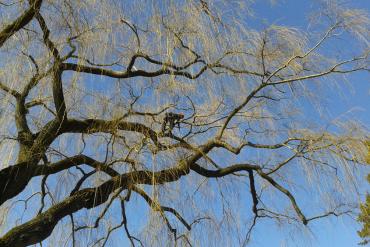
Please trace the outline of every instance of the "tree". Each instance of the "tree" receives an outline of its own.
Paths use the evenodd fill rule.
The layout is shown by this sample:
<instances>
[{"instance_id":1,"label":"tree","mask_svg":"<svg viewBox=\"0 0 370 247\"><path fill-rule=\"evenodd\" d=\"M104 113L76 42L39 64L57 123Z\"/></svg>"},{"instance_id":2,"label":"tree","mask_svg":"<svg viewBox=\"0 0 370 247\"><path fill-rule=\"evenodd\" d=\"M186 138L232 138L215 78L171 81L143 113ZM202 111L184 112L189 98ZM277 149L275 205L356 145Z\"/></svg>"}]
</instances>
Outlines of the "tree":
<instances>
[{"instance_id":1,"label":"tree","mask_svg":"<svg viewBox=\"0 0 370 247\"><path fill-rule=\"evenodd\" d=\"M369 243L368 237L370 236L370 196L368 195L367 194L365 203L360 205L360 208L361 212L359 217L358 218L359 221L363 223L363 228L358 233L360 237L364 239L362 243L361 241L361 244L365 244ZM367 180L370 184L370 175L367 176Z\"/></svg>"},{"instance_id":2,"label":"tree","mask_svg":"<svg viewBox=\"0 0 370 247\"><path fill-rule=\"evenodd\" d=\"M2 91L0 196L2 232L0 246L25 246L43 242L58 245L106 245L117 229L123 229L129 242L133 245L219 245L234 243L247 244L254 227L262 217L304 226L323 217L350 213L357 198L355 189L356 172L365 161L366 149L364 142L366 128L354 121L333 121L329 127L319 118L314 119L306 114L308 102L321 103L325 92L342 83L345 76L369 70L369 19L365 11L346 7L331 1L322 4L306 30L280 25L257 27L248 24L252 17L248 16L250 6L244 1L94 1L72 0L54 1L31 0L14 2L1 1L0 50L1 54L0 87ZM167 113L183 114L183 118L171 119ZM149 216L141 213L144 204L151 210ZM340 47L342 37L347 43ZM298 195L313 195L311 199ZM236 222L239 214L242 222Z\"/></svg>"},{"instance_id":3,"label":"tree","mask_svg":"<svg viewBox=\"0 0 370 247\"><path fill-rule=\"evenodd\" d=\"M358 233L360 237L364 239L361 243L361 244L365 244L369 243L370 231L370 195L368 194L367 193L365 203L361 204L360 207L360 214L357 220L363 223L363 228ZM370 142L368 141L367 140L366 144L368 148L367 160L366 160L369 165L370 163ZM367 180L370 184L370 173L367 177Z\"/></svg>"}]
</instances>

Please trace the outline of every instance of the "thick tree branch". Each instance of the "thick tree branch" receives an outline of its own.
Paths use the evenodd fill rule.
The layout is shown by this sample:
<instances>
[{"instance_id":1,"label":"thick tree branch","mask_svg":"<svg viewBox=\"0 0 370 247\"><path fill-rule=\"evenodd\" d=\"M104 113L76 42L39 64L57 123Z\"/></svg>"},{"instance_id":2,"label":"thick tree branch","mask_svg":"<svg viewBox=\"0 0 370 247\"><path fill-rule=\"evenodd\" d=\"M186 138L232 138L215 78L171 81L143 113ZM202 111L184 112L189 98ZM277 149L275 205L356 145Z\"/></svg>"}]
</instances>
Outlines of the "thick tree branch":
<instances>
[{"instance_id":1,"label":"thick tree branch","mask_svg":"<svg viewBox=\"0 0 370 247\"><path fill-rule=\"evenodd\" d=\"M111 133L117 130L134 131L142 134L151 139L159 149L165 149L166 147L159 142L157 133L145 125L137 123L118 121L108 121L96 119L78 120L72 119L67 121L62 125L56 120L51 121L44 127L42 131L35 135L35 138L32 147L27 149L20 159L19 158L20 163L6 168L0 171L0 184L3 191L0 197L0 205L9 199L15 196L24 189L32 177L52 173L58 172L73 165L73 162L77 162L77 164L85 163L91 166L99 166L99 169L109 169L104 167L103 164L97 162L85 156L78 156L73 158L72 161L67 159L55 164L55 166L36 166L37 164L44 154L49 146L55 139L59 135L63 133L87 133L104 132ZM10 184L13 186L8 186Z\"/></svg>"},{"instance_id":2,"label":"thick tree branch","mask_svg":"<svg viewBox=\"0 0 370 247\"><path fill-rule=\"evenodd\" d=\"M206 71L208 67L206 66L202 67L196 74L192 74L188 72L184 71L171 70L166 68L164 68L154 71L137 70L133 71L117 71L96 67L92 67L84 65L79 65L71 63L62 63L61 68L66 71L71 71L87 73L91 74L107 76L113 78L117 78L122 79L136 77L156 77L162 75L168 75L181 76L185 77L189 79L196 79Z\"/></svg>"},{"instance_id":3,"label":"thick tree branch","mask_svg":"<svg viewBox=\"0 0 370 247\"><path fill-rule=\"evenodd\" d=\"M50 31L43 17L40 13L38 13L35 15L38 22L43 33L43 39L45 44L53 55L56 60L60 61L60 57L59 52L54 43L50 40L49 35L50 37Z\"/></svg>"},{"instance_id":4,"label":"thick tree branch","mask_svg":"<svg viewBox=\"0 0 370 247\"><path fill-rule=\"evenodd\" d=\"M0 171L0 186L1 190L0 197L0 206L7 200L15 196L21 192L32 178L37 176L54 174L67 169L80 165L85 164L97 170L98 171L102 171L109 175L113 177L120 174L108 165L101 162L97 161L86 155L81 154L75 156L64 159L55 163L44 165L36 165L36 163L26 162L19 163L13 166L5 168Z\"/></svg>"},{"instance_id":5,"label":"thick tree branch","mask_svg":"<svg viewBox=\"0 0 370 247\"><path fill-rule=\"evenodd\" d=\"M95 188L84 189L77 192L63 201L53 206L43 213L31 220L19 226L15 227L1 238L0 239L0 246L5 247L24 246L38 243L50 235L55 226L62 218L71 214L83 208L92 208L102 204L108 200L110 194L117 189L126 189L135 184L160 184L172 182L177 180L189 173L188 164L191 159L185 161L181 161L178 165L172 168L156 172L148 171L136 171L117 176Z\"/></svg>"},{"instance_id":6,"label":"thick tree branch","mask_svg":"<svg viewBox=\"0 0 370 247\"><path fill-rule=\"evenodd\" d=\"M28 162L21 162L16 165L5 168L0 171L0 204L1 206L4 202L20 193L25 188L29 181L32 177L32 164Z\"/></svg>"},{"instance_id":7,"label":"thick tree branch","mask_svg":"<svg viewBox=\"0 0 370 247\"><path fill-rule=\"evenodd\" d=\"M42 0L29 0L30 7L20 16L14 21L6 26L3 30L0 31L0 47L14 34L29 23L33 18L40 8L42 3Z\"/></svg>"},{"instance_id":8,"label":"thick tree branch","mask_svg":"<svg viewBox=\"0 0 370 247\"><path fill-rule=\"evenodd\" d=\"M190 166L191 170L195 171L197 173L205 177L212 178L223 177L236 172L243 171L256 170L261 169L261 167L253 165L247 164L237 164L233 165L223 168L215 170L209 170L195 163Z\"/></svg>"},{"instance_id":9,"label":"thick tree branch","mask_svg":"<svg viewBox=\"0 0 370 247\"><path fill-rule=\"evenodd\" d=\"M92 119L79 120L75 119L68 119L63 125L61 129L60 128L60 133L91 133L102 132L113 133L118 130L122 130L135 132L140 133L149 138L156 144L158 148L163 148L163 146L158 139L158 135L155 131L148 127L140 123L129 122L112 120Z\"/></svg>"},{"instance_id":10,"label":"thick tree branch","mask_svg":"<svg viewBox=\"0 0 370 247\"><path fill-rule=\"evenodd\" d=\"M61 58L58 50L55 44L50 39L50 31L44 19L39 12L36 17L43 33L43 39L45 44L53 55L54 59L55 59L53 69L53 83L52 85L53 97L56 110L57 116L60 122L66 121L67 115L66 107L65 103L63 90L62 75L63 71L60 66Z\"/></svg>"},{"instance_id":11,"label":"thick tree branch","mask_svg":"<svg viewBox=\"0 0 370 247\"><path fill-rule=\"evenodd\" d=\"M199 148L201 150L184 160L182 160L174 167L156 172L151 171L136 171L116 176L95 188L85 189L78 191L63 201L53 206L49 209L32 220L14 228L0 239L0 246L8 247L12 246L23 246L33 244L39 242L48 237L59 220L83 208L91 208L99 205L108 200L110 194L117 189L127 189L131 186L138 184L148 184L148 185L169 183L177 180L190 172L190 167L196 163L204 154L206 154L215 147L214 142L209 142ZM28 168L28 164L24 164L22 168ZM14 170L12 172L18 172ZM16 185L12 184L12 187Z\"/></svg>"},{"instance_id":12,"label":"thick tree branch","mask_svg":"<svg viewBox=\"0 0 370 247\"><path fill-rule=\"evenodd\" d=\"M250 185L250 190L252 197L253 201L253 205L252 209L255 216L257 216L258 210L257 211L258 199L257 194L255 186L255 181L254 177L253 170L248 170Z\"/></svg>"},{"instance_id":13,"label":"thick tree branch","mask_svg":"<svg viewBox=\"0 0 370 247\"><path fill-rule=\"evenodd\" d=\"M306 225L308 222L306 218L303 214L296 201L293 195L286 189L279 184L273 179L262 171L261 167L253 165L245 164L238 164L230 166L216 170L210 170L206 169L195 163L190 165L190 169L203 176L213 178L222 177L238 171L256 171L260 176L266 180L277 189L286 195L289 199L294 209L304 225Z\"/></svg>"},{"instance_id":14,"label":"thick tree branch","mask_svg":"<svg viewBox=\"0 0 370 247\"><path fill-rule=\"evenodd\" d=\"M119 173L109 166L111 164L106 164L102 162L100 162L88 156L81 154L75 156L66 158L66 159L51 164L43 165L37 165L34 169L34 176L47 175L54 174L67 169L80 165L85 164L93 168L98 171L102 171L109 175L113 177L119 175Z\"/></svg>"},{"instance_id":15,"label":"thick tree branch","mask_svg":"<svg viewBox=\"0 0 370 247\"><path fill-rule=\"evenodd\" d=\"M62 123L66 121L67 119L67 112L66 107L63 90L62 75L62 69L61 71L57 64L53 72L53 87L52 87L54 103L55 104L56 112L58 120Z\"/></svg>"}]
</instances>

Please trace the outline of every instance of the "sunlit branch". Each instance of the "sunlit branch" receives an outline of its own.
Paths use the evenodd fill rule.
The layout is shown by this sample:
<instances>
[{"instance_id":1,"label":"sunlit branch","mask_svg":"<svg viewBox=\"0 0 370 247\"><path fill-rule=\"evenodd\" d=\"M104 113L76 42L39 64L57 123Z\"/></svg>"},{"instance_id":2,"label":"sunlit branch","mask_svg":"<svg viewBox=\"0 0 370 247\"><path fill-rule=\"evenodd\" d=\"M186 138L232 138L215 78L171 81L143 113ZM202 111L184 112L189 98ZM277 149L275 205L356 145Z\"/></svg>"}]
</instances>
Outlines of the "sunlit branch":
<instances>
[{"instance_id":1,"label":"sunlit branch","mask_svg":"<svg viewBox=\"0 0 370 247\"><path fill-rule=\"evenodd\" d=\"M261 144L248 141L242 143L240 146L236 147L233 146L224 141L218 140L219 139L214 140L214 144L218 147L220 147L224 148L232 153L237 154L239 154L243 148L248 147L250 147L260 149L278 149L284 147L290 148L289 147L289 143L291 142L303 140L300 138L288 138L288 139L281 143L273 144Z\"/></svg>"},{"instance_id":2,"label":"sunlit branch","mask_svg":"<svg viewBox=\"0 0 370 247\"><path fill-rule=\"evenodd\" d=\"M140 38L138 32L138 30L135 25L129 22L123 18L121 18L120 21L128 26L134 33L136 38L138 49L139 51L141 47L141 43Z\"/></svg>"},{"instance_id":3,"label":"sunlit branch","mask_svg":"<svg viewBox=\"0 0 370 247\"><path fill-rule=\"evenodd\" d=\"M365 66L351 69L343 70L337 70L340 66L354 62L366 59L368 57L368 53L367 55L346 60L338 63L334 65L330 68L322 72L314 74L292 78L287 79L268 83L268 85L276 85L283 84L296 81L301 81L322 77L326 75L333 74L344 74L362 70L369 70L369 68Z\"/></svg>"},{"instance_id":4,"label":"sunlit branch","mask_svg":"<svg viewBox=\"0 0 370 247\"><path fill-rule=\"evenodd\" d=\"M43 17L40 13L37 13L35 16L40 26L43 33L43 39L45 44L53 55L56 60L60 60L60 57L58 49L57 49L55 44L50 40L50 31Z\"/></svg>"},{"instance_id":5,"label":"sunlit branch","mask_svg":"<svg viewBox=\"0 0 370 247\"><path fill-rule=\"evenodd\" d=\"M7 93L15 97L15 98L19 98L21 94L17 91L13 89L12 89L1 82L0 83L0 89L1 89Z\"/></svg>"},{"instance_id":6,"label":"sunlit branch","mask_svg":"<svg viewBox=\"0 0 370 247\"><path fill-rule=\"evenodd\" d=\"M240 105L235 108L234 109L231 113L228 114L228 116L223 125L217 136L217 139L221 139L225 130L227 127L229 123L238 112L244 108L257 93L265 87L268 85L263 83L259 85L246 97L246 98Z\"/></svg>"},{"instance_id":7,"label":"sunlit branch","mask_svg":"<svg viewBox=\"0 0 370 247\"><path fill-rule=\"evenodd\" d=\"M36 106L41 106L43 107L49 112L53 115L56 116L56 113L43 102L43 100L33 100L35 101L27 102L25 105L26 108L29 109Z\"/></svg>"},{"instance_id":8,"label":"sunlit branch","mask_svg":"<svg viewBox=\"0 0 370 247\"><path fill-rule=\"evenodd\" d=\"M297 59L301 59L305 58L322 45L324 41L328 38L333 31L334 29L338 27L337 24L332 26L325 32L325 33L323 37L310 49L304 54L302 55L297 55L293 56L283 64L284 65L280 67L273 72L265 81L268 82L281 71L288 67L291 63L292 62Z\"/></svg>"},{"instance_id":9,"label":"sunlit branch","mask_svg":"<svg viewBox=\"0 0 370 247\"><path fill-rule=\"evenodd\" d=\"M29 0L30 8L24 12L24 13L11 23L7 25L4 29L0 31L0 47L13 35L18 31L25 26L33 19L35 15L39 10L41 6L42 2L42 0Z\"/></svg>"}]
</instances>

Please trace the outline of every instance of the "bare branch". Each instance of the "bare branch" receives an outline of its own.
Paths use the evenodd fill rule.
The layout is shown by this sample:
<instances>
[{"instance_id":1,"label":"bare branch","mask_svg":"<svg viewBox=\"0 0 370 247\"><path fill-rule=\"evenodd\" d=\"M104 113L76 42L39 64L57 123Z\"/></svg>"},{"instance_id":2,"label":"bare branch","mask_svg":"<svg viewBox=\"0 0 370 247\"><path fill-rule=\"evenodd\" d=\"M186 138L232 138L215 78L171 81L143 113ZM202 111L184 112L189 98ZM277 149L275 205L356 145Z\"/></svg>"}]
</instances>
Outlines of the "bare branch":
<instances>
[{"instance_id":1,"label":"bare branch","mask_svg":"<svg viewBox=\"0 0 370 247\"><path fill-rule=\"evenodd\" d=\"M42 0L29 0L30 7L20 16L14 21L6 26L3 30L0 31L0 47L13 35L22 28L28 24L39 10L41 6L42 2Z\"/></svg>"},{"instance_id":2,"label":"bare branch","mask_svg":"<svg viewBox=\"0 0 370 247\"><path fill-rule=\"evenodd\" d=\"M10 88L1 82L0 83L0 89L1 89L6 92L15 97L15 98L19 98L20 97L20 93L15 90Z\"/></svg>"},{"instance_id":3,"label":"bare branch","mask_svg":"<svg viewBox=\"0 0 370 247\"><path fill-rule=\"evenodd\" d=\"M191 226L186 221L176 210L170 207L165 206L161 206L157 201L153 201L145 192L145 191L133 185L132 190L136 192L144 198L150 206L152 208L155 210L163 211L171 213L186 227L189 231L191 230Z\"/></svg>"}]
</instances>

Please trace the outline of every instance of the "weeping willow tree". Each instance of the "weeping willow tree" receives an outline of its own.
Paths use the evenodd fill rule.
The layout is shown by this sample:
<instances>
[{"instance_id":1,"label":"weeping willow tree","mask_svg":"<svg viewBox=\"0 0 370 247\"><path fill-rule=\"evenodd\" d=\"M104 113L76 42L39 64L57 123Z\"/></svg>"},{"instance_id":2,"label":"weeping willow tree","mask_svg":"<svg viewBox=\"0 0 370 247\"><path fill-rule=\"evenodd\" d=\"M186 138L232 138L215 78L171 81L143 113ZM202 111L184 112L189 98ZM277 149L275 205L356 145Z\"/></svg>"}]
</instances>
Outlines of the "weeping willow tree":
<instances>
[{"instance_id":1,"label":"weeping willow tree","mask_svg":"<svg viewBox=\"0 0 370 247\"><path fill-rule=\"evenodd\" d=\"M365 11L346 7L333 1L323 2L311 16L308 28L301 29L280 25L253 25L253 5L246 1L204 1L200 0L158 1L95 1L73 0L54 1L30 0L26 1L0 1L0 83L1 95L0 246L25 246L35 244L55 246L121 246L124 241L134 246L205 246L248 245L255 227L263 218L273 222L292 224L305 228L314 220L351 213L358 198L356 187L359 169L365 162L367 151L363 141L368 134L364 125L353 120L334 119L328 124L325 111L320 111L326 92L341 90L350 74L369 71L369 19ZM314 116L306 113L312 108L319 109Z\"/></svg>"},{"instance_id":2,"label":"weeping willow tree","mask_svg":"<svg viewBox=\"0 0 370 247\"><path fill-rule=\"evenodd\" d=\"M362 229L358 232L359 236L364 240L359 244L365 245L369 243L370 241L370 195L368 194L367 193L366 198L364 203L360 205L360 214L358 218L358 221L362 223L363 225ZM366 144L368 148L367 163L370 164L370 142L368 141L367 140ZM367 180L370 184L370 173L367 177Z\"/></svg>"}]
</instances>

